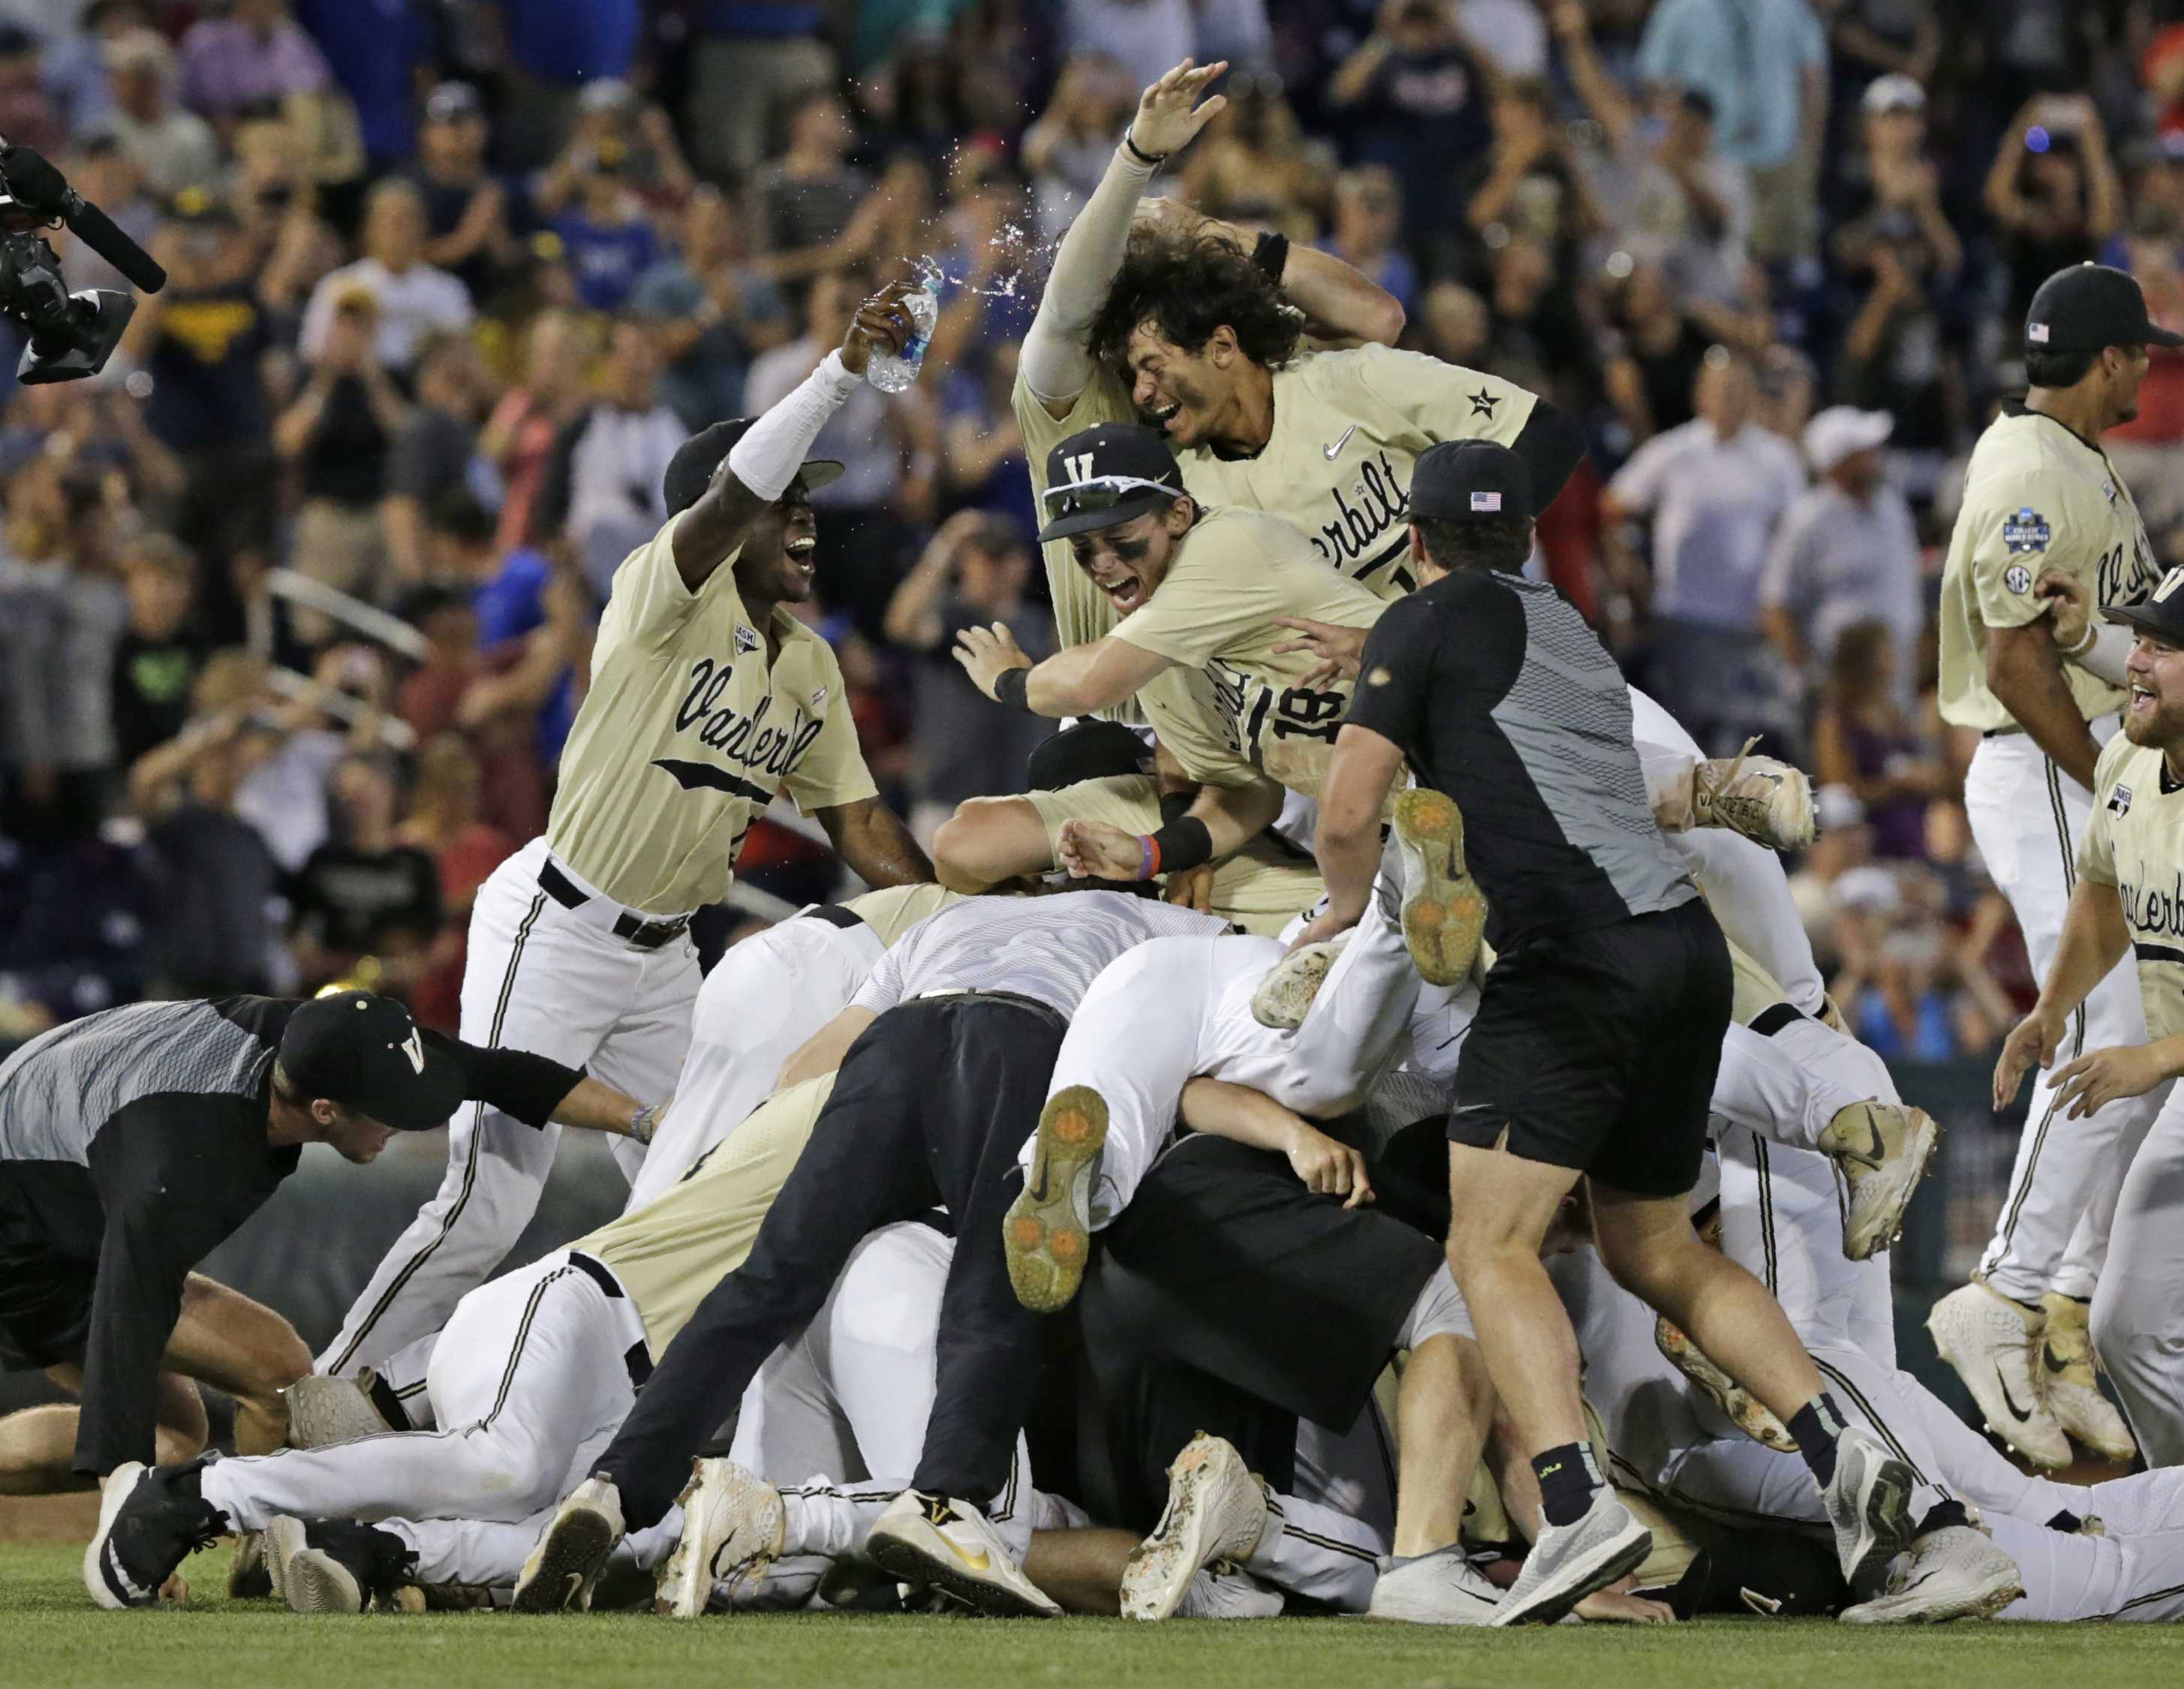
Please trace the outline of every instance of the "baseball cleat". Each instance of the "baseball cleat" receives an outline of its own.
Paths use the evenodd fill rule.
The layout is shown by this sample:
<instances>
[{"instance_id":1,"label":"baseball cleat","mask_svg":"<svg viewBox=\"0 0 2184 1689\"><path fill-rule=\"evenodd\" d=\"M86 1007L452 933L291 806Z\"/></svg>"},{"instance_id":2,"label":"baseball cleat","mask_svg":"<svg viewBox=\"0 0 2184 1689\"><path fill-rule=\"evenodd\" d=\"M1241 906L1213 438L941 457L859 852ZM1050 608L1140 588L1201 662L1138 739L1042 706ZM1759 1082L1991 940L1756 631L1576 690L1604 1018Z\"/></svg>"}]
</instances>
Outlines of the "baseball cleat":
<instances>
[{"instance_id":1,"label":"baseball cleat","mask_svg":"<svg viewBox=\"0 0 2184 1689\"><path fill-rule=\"evenodd\" d=\"M2138 1453L2134 1436L2119 1410L2099 1389L2095 1356L2087 1325L2088 1305L2066 1296L2052 1292L2042 1299L2046 1322L2042 1347L2042 1392L2046 1403L2065 1433L2104 1459L2120 1463L2131 1462Z\"/></svg>"},{"instance_id":2,"label":"baseball cleat","mask_svg":"<svg viewBox=\"0 0 2184 1689\"><path fill-rule=\"evenodd\" d=\"M618 1492L611 1479L594 1474L566 1497L523 1567L514 1590L513 1608L518 1612L544 1613L588 1609L593 1587L614 1547L625 1533Z\"/></svg>"},{"instance_id":3,"label":"baseball cleat","mask_svg":"<svg viewBox=\"0 0 2184 1689\"><path fill-rule=\"evenodd\" d=\"M1652 1535L1607 1487L1595 1491L1590 1508L1580 1520L1566 1526L1544 1525L1516 1581L1483 1622L1495 1627L1557 1622L1586 1597L1619 1580L1641 1564L1652 1550Z\"/></svg>"},{"instance_id":4,"label":"baseball cleat","mask_svg":"<svg viewBox=\"0 0 2184 1689\"><path fill-rule=\"evenodd\" d=\"M1251 1010L1256 1023L1271 1030L1291 1031L1300 1027L1350 935L1345 934L1336 939L1303 946L1282 958L1267 973L1253 993Z\"/></svg>"},{"instance_id":5,"label":"baseball cleat","mask_svg":"<svg viewBox=\"0 0 2184 1689\"><path fill-rule=\"evenodd\" d=\"M1365 1617L1373 1621L1446 1625L1483 1625L1490 1624L1502 1593L1471 1564L1460 1545L1453 1544L1382 1572L1375 1584Z\"/></svg>"},{"instance_id":6,"label":"baseball cleat","mask_svg":"<svg viewBox=\"0 0 2184 1689\"><path fill-rule=\"evenodd\" d=\"M1692 1382L1708 1394L1724 1414L1744 1434L1768 1447L1786 1453L1796 1453L1798 1446L1780 1420L1716 1364L1680 1328L1663 1314L1657 1320L1656 1340L1658 1350Z\"/></svg>"},{"instance_id":7,"label":"baseball cleat","mask_svg":"<svg viewBox=\"0 0 2184 1689\"><path fill-rule=\"evenodd\" d=\"M692 1475L677 1501L683 1513L683 1531L677 1547L662 1565L655 1582L655 1613L685 1618L702 1617L718 1586L726 1586L722 1599L732 1605L740 1587L758 1582L783 1551L786 1519L783 1499L774 1485L727 1458L699 1457L692 1462Z\"/></svg>"},{"instance_id":8,"label":"baseball cleat","mask_svg":"<svg viewBox=\"0 0 2184 1689\"><path fill-rule=\"evenodd\" d=\"M1962 1378L1990 1430L2038 1467L2058 1470L2069 1464L2068 1438L2042 1392L2037 1375L2047 1315L1992 1290L1976 1278L1934 1304L1927 1325L1939 1354Z\"/></svg>"},{"instance_id":9,"label":"baseball cleat","mask_svg":"<svg viewBox=\"0 0 2184 1689\"><path fill-rule=\"evenodd\" d=\"M1004 1216L1003 1232L1009 1275L1018 1302L1029 1311L1050 1314L1067 1306L1078 1291L1089 1255L1091 1230L1090 1202L1093 1175L1110 1125L1106 1103L1097 1091L1087 1086L1066 1086L1049 1098L1040 1114L1031 1164L1022 1191Z\"/></svg>"},{"instance_id":10,"label":"baseball cleat","mask_svg":"<svg viewBox=\"0 0 2184 1689\"><path fill-rule=\"evenodd\" d=\"M1835 1537L1840 1570L1853 1592L1864 1598L1881 1589L1890 1562L1910 1545L1914 1531L1908 1510L1915 1475L1863 1425L1845 1426L1837 1437L1835 1475L1823 1489L1823 1498Z\"/></svg>"},{"instance_id":11,"label":"baseball cleat","mask_svg":"<svg viewBox=\"0 0 2184 1689\"><path fill-rule=\"evenodd\" d=\"M298 1448L320 1447L389 1433L399 1429L389 1424L373 1402L370 1395L377 1377L369 1368L351 1377L313 1375L299 1380L283 1392L287 1408L289 1446Z\"/></svg>"},{"instance_id":12,"label":"baseball cleat","mask_svg":"<svg viewBox=\"0 0 2184 1689\"><path fill-rule=\"evenodd\" d=\"M1226 1440L1201 1431L1184 1447L1168 1470L1169 1485L1166 1507L1151 1535L1129 1553L1120 1582L1121 1614L1126 1619L1156 1622L1175 1614L1201 1570L1216 1561L1243 1562L1256 1547L1268 1524L1269 1509L1263 1485L1247 1469L1239 1452Z\"/></svg>"},{"instance_id":13,"label":"baseball cleat","mask_svg":"<svg viewBox=\"0 0 2184 1689\"><path fill-rule=\"evenodd\" d=\"M903 1583L929 1587L983 1615L1000 1617L1057 1618L1062 1609L1027 1578L1011 1552L979 1509L967 1503L910 1490L897 1497L870 1529L864 1553L876 1565Z\"/></svg>"},{"instance_id":14,"label":"baseball cleat","mask_svg":"<svg viewBox=\"0 0 2184 1689\"><path fill-rule=\"evenodd\" d=\"M1403 864L1402 928L1407 947L1421 978L1435 985L1457 986L1470 973L1478 955L1487 914L1485 898L1465 865L1462 815L1455 802L1445 794L1425 788L1411 788L1396 795L1393 829Z\"/></svg>"},{"instance_id":15,"label":"baseball cleat","mask_svg":"<svg viewBox=\"0 0 2184 1689\"><path fill-rule=\"evenodd\" d=\"M1883 1594L1842 1611L1840 1621L1855 1625L1936 1623L1962 1618L1992 1619L2025 1592L2017 1564L1977 1527L1952 1525L1923 1533L1889 1567Z\"/></svg>"},{"instance_id":16,"label":"baseball cleat","mask_svg":"<svg viewBox=\"0 0 2184 1689\"><path fill-rule=\"evenodd\" d=\"M1183 1619L1245 1620L1280 1616L1285 1604L1283 1592L1253 1575L1223 1561L1204 1568L1193 1579L1173 1616Z\"/></svg>"},{"instance_id":17,"label":"baseball cleat","mask_svg":"<svg viewBox=\"0 0 2184 1689\"><path fill-rule=\"evenodd\" d=\"M103 1486L97 1530L82 1558L82 1573L87 1592L100 1606L111 1609L152 1606L175 1597L168 1585L189 1554L209 1545L229 1529L226 1514L202 1499L198 1477L209 1456L184 1464L147 1469L142 1463L126 1462L109 1474Z\"/></svg>"},{"instance_id":18,"label":"baseball cleat","mask_svg":"<svg viewBox=\"0 0 2184 1689\"><path fill-rule=\"evenodd\" d=\"M1832 1160L1849 1184L1849 1204L1844 1225L1843 1253L1852 1260L1863 1260L1892 1246L1900 1236L1904 1214L1938 1142L1939 1128L1930 1116L1916 1108L1863 1101L1838 1111L1818 1138L1818 1148Z\"/></svg>"},{"instance_id":19,"label":"baseball cleat","mask_svg":"<svg viewBox=\"0 0 2184 1689\"><path fill-rule=\"evenodd\" d=\"M1670 831L1709 826L1730 830L1776 851L1796 851L1809 847L1818 834L1811 782L1803 771L1777 758L1752 753L1757 738L1748 740L1736 758L1702 760L1695 764L1656 808L1656 814Z\"/></svg>"},{"instance_id":20,"label":"baseball cleat","mask_svg":"<svg viewBox=\"0 0 2184 1689\"><path fill-rule=\"evenodd\" d=\"M280 1593L262 1531L246 1531L237 1536L227 1575L227 1595L230 1601L277 1598Z\"/></svg>"},{"instance_id":21,"label":"baseball cleat","mask_svg":"<svg viewBox=\"0 0 2184 1689\"><path fill-rule=\"evenodd\" d=\"M415 1555L392 1532L349 1520L304 1521L282 1515L271 1521L266 1533L269 1558L277 1554L281 1564L280 1581L284 1600L298 1614L357 1614L374 1606L383 1611L422 1611L426 1603L410 1580Z\"/></svg>"}]
</instances>

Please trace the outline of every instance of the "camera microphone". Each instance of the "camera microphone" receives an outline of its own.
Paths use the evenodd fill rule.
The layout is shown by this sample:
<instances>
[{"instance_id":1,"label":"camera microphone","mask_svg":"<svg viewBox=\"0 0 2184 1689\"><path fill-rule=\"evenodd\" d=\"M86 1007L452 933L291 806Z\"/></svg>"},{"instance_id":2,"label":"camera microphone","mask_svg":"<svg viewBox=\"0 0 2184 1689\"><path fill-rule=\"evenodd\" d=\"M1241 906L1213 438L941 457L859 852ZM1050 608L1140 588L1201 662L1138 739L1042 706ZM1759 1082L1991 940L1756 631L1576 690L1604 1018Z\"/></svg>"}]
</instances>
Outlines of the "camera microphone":
<instances>
[{"instance_id":1,"label":"camera microphone","mask_svg":"<svg viewBox=\"0 0 2184 1689\"><path fill-rule=\"evenodd\" d=\"M70 187L60 170L32 148L0 141L0 177L17 204L41 219L58 219L131 283L150 294L159 292L168 281L164 269L100 209Z\"/></svg>"}]
</instances>

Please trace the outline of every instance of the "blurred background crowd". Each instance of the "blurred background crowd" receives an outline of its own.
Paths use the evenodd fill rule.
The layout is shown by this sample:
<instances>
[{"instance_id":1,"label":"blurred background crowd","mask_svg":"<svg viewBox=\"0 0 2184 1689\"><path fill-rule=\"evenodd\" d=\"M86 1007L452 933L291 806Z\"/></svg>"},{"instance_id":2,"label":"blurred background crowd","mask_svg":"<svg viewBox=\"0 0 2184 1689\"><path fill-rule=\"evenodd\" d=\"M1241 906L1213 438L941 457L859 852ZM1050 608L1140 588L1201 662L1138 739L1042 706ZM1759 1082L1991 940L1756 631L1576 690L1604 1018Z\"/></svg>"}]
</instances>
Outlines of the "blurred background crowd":
<instances>
[{"instance_id":1,"label":"blurred background crowd","mask_svg":"<svg viewBox=\"0 0 2184 1689\"><path fill-rule=\"evenodd\" d=\"M777 399L810 371L874 282L916 266L950 281L922 382L895 397L861 388L819 441L850 471L822 493L818 626L838 650L873 772L924 833L966 796L1018 790L1027 743L946 657L956 626L1006 619L1028 651L1051 645L1010 381L1048 248L1098 178L1141 86L1187 55L1230 60L1229 108L1157 190L1343 255L1401 300L1408 346L1533 386L1589 425L1592 458L1541 524L1541 558L1630 669L1719 753L1755 734L1814 771L1827 829L1796 879L1833 991L1859 1035L1894 1061L1941 1062L1986 1052L2032 987L2008 915L1970 849L1958 789L1968 753L1934 713L1934 590L1966 450L2018 369L2020 316L2046 274L2095 256L2134 271L2159 321L2184 325L2184 6L2176 0L0 0L0 135L43 149L170 270L99 381L0 392L0 1042L131 997L369 983L409 995L427 1022L453 1026L468 901L495 863L540 829L613 565L661 521L660 470L688 431ZM2109 440L2165 558L2184 561L2184 357L2157 352L2137 419ZM743 877L794 903L833 891L832 862L786 819L754 834ZM96 257L55 237L75 286L123 285Z\"/></svg>"}]
</instances>

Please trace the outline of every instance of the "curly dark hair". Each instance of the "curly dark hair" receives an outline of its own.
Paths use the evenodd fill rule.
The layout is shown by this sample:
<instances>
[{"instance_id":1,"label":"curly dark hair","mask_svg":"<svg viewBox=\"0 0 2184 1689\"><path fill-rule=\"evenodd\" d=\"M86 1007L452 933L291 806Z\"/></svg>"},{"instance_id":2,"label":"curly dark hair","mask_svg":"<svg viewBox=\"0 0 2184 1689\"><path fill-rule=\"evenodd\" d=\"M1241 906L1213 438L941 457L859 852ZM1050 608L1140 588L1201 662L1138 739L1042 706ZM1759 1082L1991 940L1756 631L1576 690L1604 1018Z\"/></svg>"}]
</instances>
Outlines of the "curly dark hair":
<instances>
[{"instance_id":1,"label":"curly dark hair","mask_svg":"<svg viewBox=\"0 0 2184 1689\"><path fill-rule=\"evenodd\" d=\"M1147 230L1134 234L1112 288L1089 329L1089 349L1094 358L1115 368L1123 365L1129 335L1141 325L1149 325L1164 340L1195 353L1223 325L1229 325L1245 356L1266 368L1280 368L1295 355L1304 326L1303 316L1236 244L1217 235L1175 236Z\"/></svg>"}]
</instances>

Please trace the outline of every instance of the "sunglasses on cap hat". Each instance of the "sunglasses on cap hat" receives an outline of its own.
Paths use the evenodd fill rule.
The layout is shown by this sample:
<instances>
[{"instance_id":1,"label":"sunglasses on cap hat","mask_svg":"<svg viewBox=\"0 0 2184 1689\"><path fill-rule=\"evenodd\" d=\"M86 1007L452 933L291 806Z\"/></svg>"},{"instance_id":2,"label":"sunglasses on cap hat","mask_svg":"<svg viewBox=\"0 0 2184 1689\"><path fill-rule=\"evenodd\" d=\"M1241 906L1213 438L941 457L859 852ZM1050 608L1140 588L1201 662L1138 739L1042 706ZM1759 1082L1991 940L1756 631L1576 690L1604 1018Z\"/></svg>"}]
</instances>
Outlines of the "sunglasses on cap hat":
<instances>
[{"instance_id":1,"label":"sunglasses on cap hat","mask_svg":"<svg viewBox=\"0 0 2184 1689\"><path fill-rule=\"evenodd\" d=\"M1149 492L1166 500L1177 497L1178 489L1159 481L1123 475L1109 475L1046 489L1042 496L1044 508L1050 519L1108 511L1124 503L1140 500Z\"/></svg>"}]
</instances>

